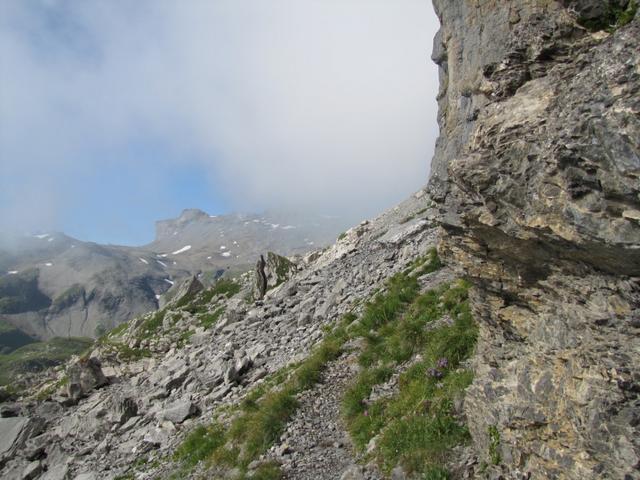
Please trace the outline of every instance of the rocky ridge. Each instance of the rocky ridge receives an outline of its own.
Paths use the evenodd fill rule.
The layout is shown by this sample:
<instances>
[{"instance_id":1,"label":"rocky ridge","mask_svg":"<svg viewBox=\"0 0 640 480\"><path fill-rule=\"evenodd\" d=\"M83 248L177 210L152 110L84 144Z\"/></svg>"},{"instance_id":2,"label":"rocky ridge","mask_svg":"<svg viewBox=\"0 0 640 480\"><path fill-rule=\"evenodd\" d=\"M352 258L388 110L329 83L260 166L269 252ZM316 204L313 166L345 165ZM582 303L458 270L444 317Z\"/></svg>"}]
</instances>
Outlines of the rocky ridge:
<instances>
[{"instance_id":1,"label":"rocky ridge","mask_svg":"<svg viewBox=\"0 0 640 480\"><path fill-rule=\"evenodd\" d=\"M578 1L472 2L436 0L434 4L443 26L435 40L433 58L440 65L439 121L441 129L429 188L439 205L442 226L439 250L444 259L471 278L474 313L481 326L474 382L468 393L465 409L474 442L507 478L640 478L639 408L640 356L637 349L640 305L640 59L638 52L640 25L635 1Z\"/></svg>"}]
</instances>

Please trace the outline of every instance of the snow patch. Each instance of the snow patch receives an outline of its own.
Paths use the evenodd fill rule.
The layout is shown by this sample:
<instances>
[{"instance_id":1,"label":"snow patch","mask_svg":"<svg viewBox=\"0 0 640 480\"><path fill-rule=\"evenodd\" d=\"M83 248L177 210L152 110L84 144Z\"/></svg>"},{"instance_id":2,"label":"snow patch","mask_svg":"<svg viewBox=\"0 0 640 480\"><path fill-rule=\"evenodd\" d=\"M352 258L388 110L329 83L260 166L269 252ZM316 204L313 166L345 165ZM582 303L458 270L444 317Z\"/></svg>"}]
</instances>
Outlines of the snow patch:
<instances>
[{"instance_id":1,"label":"snow patch","mask_svg":"<svg viewBox=\"0 0 640 480\"><path fill-rule=\"evenodd\" d=\"M50 262L46 262L45 265L45 266L50 267L54 265Z\"/></svg>"},{"instance_id":2,"label":"snow patch","mask_svg":"<svg viewBox=\"0 0 640 480\"><path fill-rule=\"evenodd\" d=\"M143 263L148 265L150 263L145 259L140 257L139 260Z\"/></svg>"},{"instance_id":3,"label":"snow patch","mask_svg":"<svg viewBox=\"0 0 640 480\"><path fill-rule=\"evenodd\" d=\"M53 237L49 237L47 241L50 242L51 242L55 239ZM72 245L72 248L76 247L74 246L76 245Z\"/></svg>"},{"instance_id":4,"label":"snow patch","mask_svg":"<svg viewBox=\"0 0 640 480\"><path fill-rule=\"evenodd\" d=\"M290 225L285 225L285 226L281 228L284 230L288 230L297 228L295 227L297 226Z\"/></svg>"},{"instance_id":5,"label":"snow patch","mask_svg":"<svg viewBox=\"0 0 640 480\"><path fill-rule=\"evenodd\" d=\"M47 233L44 234L42 234L32 235L36 238L40 239L44 239L51 236Z\"/></svg>"},{"instance_id":6,"label":"snow patch","mask_svg":"<svg viewBox=\"0 0 640 480\"><path fill-rule=\"evenodd\" d=\"M224 257L230 257L231 255L231 253L227 251L228 252L223 252L221 255Z\"/></svg>"},{"instance_id":7,"label":"snow patch","mask_svg":"<svg viewBox=\"0 0 640 480\"><path fill-rule=\"evenodd\" d=\"M156 260L157 263L166 268L167 266L168 265L163 262L159 260Z\"/></svg>"},{"instance_id":8,"label":"snow patch","mask_svg":"<svg viewBox=\"0 0 640 480\"><path fill-rule=\"evenodd\" d=\"M223 245L221 246L220 247L221 250L226 250L227 248L227 247Z\"/></svg>"},{"instance_id":9,"label":"snow patch","mask_svg":"<svg viewBox=\"0 0 640 480\"><path fill-rule=\"evenodd\" d=\"M164 279L164 281L171 285L174 285L174 282L172 280L168 279Z\"/></svg>"},{"instance_id":10,"label":"snow patch","mask_svg":"<svg viewBox=\"0 0 640 480\"><path fill-rule=\"evenodd\" d=\"M161 296L156 294L155 296L156 300L158 300L162 297Z\"/></svg>"},{"instance_id":11,"label":"snow patch","mask_svg":"<svg viewBox=\"0 0 640 480\"><path fill-rule=\"evenodd\" d=\"M213 257L209 256L207 258L208 260L212 260L210 259Z\"/></svg>"},{"instance_id":12,"label":"snow patch","mask_svg":"<svg viewBox=\"0 0 640 480\"><path fill-rule=\"evenodd\" d=\"M186 245L180 249L173 252L171 253L174 255L176 255L187 251L191 249L191 245Z\"/></svg>"},{"instance_id":13,"label":"snow patch","mask_svg":"<svg viewBox=\"0 0 640 480\"><path fill-rule=\"evenodd\" d=\"M20 273L16 270L11 270L7 272L7 274L12 275L14 275Z\"/></svg>"}]
</instances>

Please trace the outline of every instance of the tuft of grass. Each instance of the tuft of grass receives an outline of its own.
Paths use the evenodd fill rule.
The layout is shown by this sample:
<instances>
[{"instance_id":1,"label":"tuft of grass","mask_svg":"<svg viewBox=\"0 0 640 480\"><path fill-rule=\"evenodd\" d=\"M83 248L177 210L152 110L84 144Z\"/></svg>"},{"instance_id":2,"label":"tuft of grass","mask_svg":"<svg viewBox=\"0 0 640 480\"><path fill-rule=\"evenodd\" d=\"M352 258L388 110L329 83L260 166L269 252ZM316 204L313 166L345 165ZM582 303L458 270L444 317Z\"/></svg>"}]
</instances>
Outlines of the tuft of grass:
<instances>
[{"instance_id":1,"label":"tuft of grass","mask_svg":"<svg viewBox=\"0 0 640 480\"><path fill-rule=\"evenodd\" d=\"M342 402L342 413L356 448L363 450L374 437L378 436L373 455L382 470L387 473L399 463L409 474L420 474L422 478L449 478L445 466L448 452L455 446L469 441L469 433L454 410L455 401L462 397L473 377L471 371L460 366L474 352L477 336L477 328L473 320L467 297L469 283L458 281L418 295L416 277L440 267L436 252L432 251L428 255L391 280L385 293L379 295L366 306L362 319L368 327L360 331L366 343L358 361L364 367L355 383L346 393ZM374 386L388 381L395 367L413 358L419 359L399 377L397 394L371 402L369 398ZM432 323L446 314L452 318L453 324L434 327Z\"/></svg>"},{"instance_id":2,"label":"tuft of grass","mask_svg":"<svg viewBox=\"0 0 640 480\"><path fill-rule=\"evenodd\" d=\"M499 449L500 447L500 433L495 425L491 425L488 429L489 445L489 454L490 460L493 465L499 465L502 461Z\"/></svg>"},{"instance_id":3,"label":"tuft of grass","mask_svg":"<svg viewBox=\"0 0 640 480\"><path fill-rule=\"evenodd\" d=\"M68 384L69 380L68 376L65 374L61 379L51 384L37 393L35 397L38 401L43 401L48 398L52 395L59 389L64 386Z\"/></svg>"},{"instance_id":4,"label":"tuft of grass","mask_svg":"<svg viewBox=\"0 0 640 480\"><path fill-rule=\"evenodd\" d=\"M451 480L451 475L445 468L437 467L428 467L422 476L424 480Z\"/></svg>"},{"instance_id":5,"label":"tuft of grass","mask_svg":"<svg viewBox=\"0 0 640 480\"><path fill-rule=\"evenodd\" d=\"M217 295L223 295L230 298L240 292L241 288L240 284L232 280L226 279L219 279L216 283L210 290L210 299ZM204 296L205 300L208 295Z\"/></svg>"},{"instance_id":6,"label":"tuft of grass","mask_svg":"<svg viewBox=\"0 0 640 480\"><path fill-rule=\"evenodd\" d=\"M235 443L242 444L242 452L239 458L240 467L245 467L263 453L277 440L284 430L286 424L298 407L298 402L295 397L295 389L290 386L280 391L267 393L260 401L256 410L251 412L246 412L234 421L229 431L229 438Z\"/></svg>"},{"instance_id":7,"label":"tuft of grass","mask_svg":"<svg viewBox=\"0 0 640 480\"><path fill-rule=\"evenodd\" d=\"M117 337L121 335L127 328L128 326L128 322L127 324L126 322L119 325L105 334L104 336L111 337Z\"/></svg>"},{"instance_id":8,"label":"tuft of grass","mask_svg":"<svg viewBox=\"0 0 640 480\"><path fill-rule=\"evenodd\" d=\"M213 452L224 444L225 438L225 430L220 424L214 423L206 427L204 426L199 426L186 437L174 453L174 459L181 461L186 467L193 467L208 458Z\"/></svg>"},{"instance_id":9,"label":"tuft of grass","mask_svg":"<svg viewBox=\"0 0 640 480\"><path fill-rule=\"evenodd\" d=\"M138 331L138 337L141 339L148 339L154 336L158 331L162 327L165 316L167 312L166 308L157 311L143 322Z\"/></svg>"},{"instance_id":10,"label":"tuft of grass","mask_svg":"<svg viewBox=\"0 0 640 480\"><path fill-rule=\"evenodd\" d=\"M337 238L338 241L343 240L345 237L346 239L347 234L346 232L342 232Z\"/></svg>"},{"instance_id":11,"label":"tuft of grass","mask_svg":"<svg viewBox=\"0 0 640 480\"><path fill-rule=\"evenodd\" d=\"M219 319L224 312L226 307L222 306L224 307L220 307L211 313L204 314L199 317L201 326L207 329L211 328Z\"/></svg>"}]
</instances>

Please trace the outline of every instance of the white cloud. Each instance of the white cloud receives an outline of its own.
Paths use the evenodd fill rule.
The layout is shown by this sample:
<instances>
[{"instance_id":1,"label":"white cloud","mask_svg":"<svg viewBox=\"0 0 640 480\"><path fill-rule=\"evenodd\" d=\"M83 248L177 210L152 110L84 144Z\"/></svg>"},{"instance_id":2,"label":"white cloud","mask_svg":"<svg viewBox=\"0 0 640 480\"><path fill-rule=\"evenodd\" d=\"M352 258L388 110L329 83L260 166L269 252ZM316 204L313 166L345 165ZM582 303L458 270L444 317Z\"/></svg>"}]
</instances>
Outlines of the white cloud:
<instances>
[{"instance_id":1,"label":"white cloud","mask_svg":"<svg viewBox=\"0 0 640 480\"><path fill-rule=\"evenodd\" d=\"M55 225L56 211L79 199L69 198L63 177L68 170L94 172L102 166L92 159L92 152L124 145L140 136L160 138L176 149L171 161L181 162L181 152L196 152L184 157L201 159L210 173L212 186L223 189L236 209L295 207L358 216L368 215L399 200L425 183L437 133L436 112L437 73L428 56L438 22L427 0L219 0L143 0L41 1L3 0L0 9L0 177L14 181L13 187L0 181L11 201L0 209L3 219L40 212L39 225L46 229L45 218Z\"/></svg>"}]
</instances>

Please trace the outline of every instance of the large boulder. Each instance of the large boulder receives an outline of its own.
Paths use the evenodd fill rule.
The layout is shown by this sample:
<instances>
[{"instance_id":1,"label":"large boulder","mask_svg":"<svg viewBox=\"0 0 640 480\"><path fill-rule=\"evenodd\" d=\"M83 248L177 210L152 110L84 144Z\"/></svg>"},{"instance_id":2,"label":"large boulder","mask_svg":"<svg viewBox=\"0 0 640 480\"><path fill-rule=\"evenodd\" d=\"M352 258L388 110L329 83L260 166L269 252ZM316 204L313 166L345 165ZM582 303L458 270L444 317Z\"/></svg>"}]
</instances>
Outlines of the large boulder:
<instances>
[{"instance_id":1,"label":"large boulder","mask_svg":"<svg viewBox=\"0 0 640 480\"><path fill-rule=\"evenodd\" d=\"M19 451L23 451L27 440L40 434L43 430L45 426L44 419L37 417L13 417L9 418L0 418L0 463L13 456Z\"/></svg>"},{"instance_id":2,"label":"large boulder","mask_svg":"<svg viewBox=\"0 0 640 480\"><path fill-rule=\"evenodd\" d=\"M68 377L67 392L69 399L75 402L84 397L93 390L106 385L109 383L102 370L100 362L98 359L92 357L90 358L83 357L68 367L67 373Z\"/></svg>"}]
</instances>

